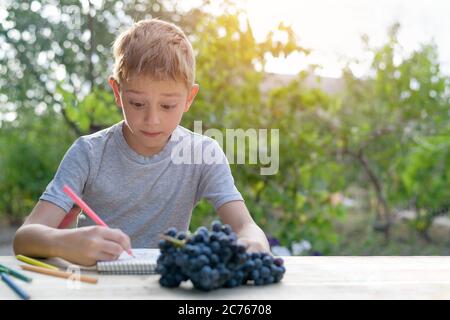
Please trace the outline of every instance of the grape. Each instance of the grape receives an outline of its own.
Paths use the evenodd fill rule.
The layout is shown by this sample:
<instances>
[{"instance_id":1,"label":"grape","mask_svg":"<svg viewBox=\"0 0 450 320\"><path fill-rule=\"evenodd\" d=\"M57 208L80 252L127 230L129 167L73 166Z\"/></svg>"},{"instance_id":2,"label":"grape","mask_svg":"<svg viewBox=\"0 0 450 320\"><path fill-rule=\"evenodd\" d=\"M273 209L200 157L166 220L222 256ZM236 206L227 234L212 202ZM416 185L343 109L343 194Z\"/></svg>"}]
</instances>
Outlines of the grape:
<instances>
[{"instance_id":1,"label":"grape","mask_svg":"<svg viewBox=\"0 0 450 320\"><path fill-rule=\"evenodd\" d=\"M169 236L174 237L177 233L177 229L172 227L173 228L169 228L166 232L165 234Z\"/></svg>"},{"instance_id":2,"label":"grape","mask_svg":"<svg viewBox=\"0 0 450 320\"><path fill-rule=\"evenodd\" d=\"M269 253L261 252L247 253L245 246L237 243L237 237L230 225L224 225L218 221L213 221L210 230L203 226L197 229L195 233L191 234L171 228L166 231L159 242L159 246L161 253L158 258L156 271L161 275L159 282L162 286L171 288L177 287L184 281L190 280L195 288L204 291L208 291L224 287L229 288L250 284L257 286L280 282L286 270L282 259L272 257Z\"/></svg>"}]
</instances>

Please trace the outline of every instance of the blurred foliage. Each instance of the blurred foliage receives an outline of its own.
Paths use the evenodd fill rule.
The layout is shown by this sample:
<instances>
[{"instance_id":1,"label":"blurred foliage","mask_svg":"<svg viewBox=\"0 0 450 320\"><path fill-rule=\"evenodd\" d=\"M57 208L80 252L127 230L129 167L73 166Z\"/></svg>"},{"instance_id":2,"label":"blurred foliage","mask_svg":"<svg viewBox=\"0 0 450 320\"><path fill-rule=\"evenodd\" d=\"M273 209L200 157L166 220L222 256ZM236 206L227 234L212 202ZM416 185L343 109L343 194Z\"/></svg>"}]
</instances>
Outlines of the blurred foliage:
<instances>
[{"instance_id":1,"label":"blurred foliage","mask_svg":"<svg viewBox=\"0 0 450 320\"><path fill-rule=\"evenodd\" d=\"M69 132L61 117L53 114L41 114L37 122L36 115L32 109L23 109L21 115L21 122L18 126L17 122L1 124L0 148L2 152L0 158L0 214L7 217L12 222L18 222L29 213L58 168L59 161L75 138L74 134Z\"/></svg>"},{"instance_id":2,"label":"blurred foliage","mask_svg":"<svg viewBox=\"0 0 450 320\"><path fill-rule=\"evenodd\" d=\"M375 225L389 237L389 229L393 222L393 208L403 208L412 209L421 214L426 216L427 224L419 223L415 226L426 235L426 230L437 213L448 213L449 202L448 173L448 161L449 121L449 78L444 76L440 72L436 45L427 44L408 55L403 52L398 40L399 25L395 24L388 30L389 41L380 48L370 48L368 37L364 38L366 48L373 56L371 71L372 77L365 79L356 79L348 68L345 73L346 89L342 104L342 110L337 115L338 125L330 128L339 138L339 143L350 169L358 166L361 170L351 170L357 174L364 172L362 176L347 179L347 182L356 181L360 186L367 180L376 200L374 209L377 214ZM429 156L425 157L424 152Z\"/></svg>"},{"instance_id":3,"label":"blurred foliage","mask_svg":"<svg viewBox=\"0 0 450 320\"><path fill-rule=\"evenodd\" d=\"M428 43L408 56L403 52L397 38L399 26L394 24L388 32L389 40L382 47L372 48L367 36L363 43L372 56L372 66L368 78L356 78L351 71L352 61L343 72L344 90L332 96L319 89L320 85L312 87L308 79L314 78L314 68L302 72L290 83L276 85L268 91L261 90L266 75L265 66L268 56L283 57L293 53L309 54L309 50L302 47L292 29L282 23L261 42L256 41L244 12L228 1L222 3L222 14L213 17L208 10L209 0L187 12L180 11L176 1L103 0L100 7L89 2L44 0L38 5L23 1L7 1L8 18L0 26L0 84L0 122L2 133L0 137L0 215L19 220L27 215L54 174L64 153L77 136L94 132L119 121L121 116L106 81L112 70L111 44L119 31L136 19L156 17L177 23L190 37L197 56L197 80L201 89L192 107L181 123L193 131L195 120L202 120L203 129L216 128L225 133L225 128L279 128L279 172L274 175L260 175L261 164L231 165L236 184L256 222L271 236L279 239L284 246L303 239L310 241L315 251L329 253L341 243L335 227L335 221L345 221L347 214L344 198L353 187L364 191L368 197L354 199L363 203L361 210L374 216L374 228L383 232L388 240L395 210L405 208L414 209L418 214L410 227L425 236L435 216L448 213L450 168L449 153L449 79L440 73L436 45ZM201 201L192 215L191 228L207 223L217 216L210 204Z\"/></svg>"}]
</instances>

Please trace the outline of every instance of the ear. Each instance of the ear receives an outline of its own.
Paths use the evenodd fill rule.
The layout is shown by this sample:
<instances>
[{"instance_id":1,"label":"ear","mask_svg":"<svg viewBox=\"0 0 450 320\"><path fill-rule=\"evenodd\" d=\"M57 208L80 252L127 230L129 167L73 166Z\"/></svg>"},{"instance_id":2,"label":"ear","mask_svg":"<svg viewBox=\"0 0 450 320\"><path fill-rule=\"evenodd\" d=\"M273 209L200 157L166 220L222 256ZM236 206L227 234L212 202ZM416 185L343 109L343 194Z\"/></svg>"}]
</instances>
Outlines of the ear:
<instances>
[{"instance_id":1,"label":"ear","mask_svg":"<svg viewBox=\"0 0 450 320\"><path fill-rule=\"evenodd\" d=\"M115 77L110 76L108 80L108 82L112 89L114 93L115 99L117 106L122 107L121 99L120 94L119 84L117 82L114 78Z\"/></svg>"},{"instance_id":2,"label":"ear","mask_svg":"<svg viewBox=\"0 0 450 320\"><path fill-rule=\"evenodd\" d=\"M188 95L188 96L185 107L183 112L187 112L189 110L192 103L199 90L199 86L198 84L194 84L191 89Z\"/></svg>"}]
</instances>

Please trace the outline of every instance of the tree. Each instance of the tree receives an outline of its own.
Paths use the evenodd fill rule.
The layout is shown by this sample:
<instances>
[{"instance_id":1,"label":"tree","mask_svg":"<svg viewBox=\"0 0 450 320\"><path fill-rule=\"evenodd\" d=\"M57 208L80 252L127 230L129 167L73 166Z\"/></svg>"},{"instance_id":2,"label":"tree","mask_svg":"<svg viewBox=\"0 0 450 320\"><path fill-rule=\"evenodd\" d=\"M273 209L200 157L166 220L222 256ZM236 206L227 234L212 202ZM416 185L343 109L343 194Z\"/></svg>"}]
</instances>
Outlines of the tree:
<instances>
[{"instance_id":1,"label":"tree","mask_svg":"<svg viewBox=\"0 0 450 320\"><path fill-rule=\"evenodd\" d=\"M369 39L365 37L366 49L372 52L373 58L371 72L373 76L365 79L356 79L348 67L345 73L346 91L342 105L342 109L339 113L339 126L331 128L339 137L339 145L343 154L348 156L348 165L360 167L364 175L355 178L367 180L374 191L377 201L377 219L374 227L383 232L388 240L390 228L393 222L392 206L412 201L411 192L405 193L405 180L404 166L414 160L418 142L427 136L437 134L443 130L448 122L448 93L444 90L449 80L440 73L435 44L424 45L407 57L403 51L397 37L400 26L395 23L389 30L389 41L380 48L369 48ZM426 163L419 166L430 174ZM429 195L429 190L422 186L422 192Z\"/></svg>"},{"instance_id":2,"label":"tree","mask_svg":"<svg viewBox=\"0 0 450 320\"><path fill-rule=\"evenodd\" d=\"M6 0L7 18L0 26L0 43L5 49L7 54L0 56L1 73L0 86L0 93L14 108L19 118L23 108L39 109L41 113L46 112L53 113L55 117L62 116L68 127L77 135L95 132L116 120L120 113L100 91L108 91L107 78L112 72L112 60L111 45L123 26L129 25L136 19L156 17L170 21L176 21L190 30L189 25L195 22L190 19L198 16L200 11L195 9L189 18L184 19L173 0L165 1L153 1L131 0L120 1L106 0L101 1L55 0L32 1L28 0L14 1ZM96 112L92 112L87 106L93 97L103 103L95 107ZM68 115L66 108L78 109L79 113L71 110ZM80 120L76 115L83 115Z\"/></svg>"}]
</instances>

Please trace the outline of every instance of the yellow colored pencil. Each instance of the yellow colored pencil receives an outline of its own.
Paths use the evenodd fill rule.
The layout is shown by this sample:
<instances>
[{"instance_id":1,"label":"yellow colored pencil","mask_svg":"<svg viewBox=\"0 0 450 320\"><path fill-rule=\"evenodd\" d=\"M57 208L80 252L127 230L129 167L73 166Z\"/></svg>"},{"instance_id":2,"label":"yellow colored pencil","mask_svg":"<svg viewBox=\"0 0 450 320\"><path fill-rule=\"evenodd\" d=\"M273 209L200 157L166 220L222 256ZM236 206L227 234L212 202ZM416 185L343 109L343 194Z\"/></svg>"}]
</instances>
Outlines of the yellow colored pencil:
<instances>
[{"instance_id":1,"label":"yellow colored pencil","mask_svg":"<svg viewBox=\"0 0 450 320\"><path fill-rule=\"evenodd\" d=\"M21 268L28 271L38 272L39 273L62 278L67 278L74 277L73 273L57 270L57 271L44 268L35 266L24 265L20 265ZM86 276L80 275L78 279L79 280L83 282L91 283L92 284L96 284L98 281L98 279Z\"/></svg>"},{"instance_id":2,"label":"yellow colored pencil","mask_svg":"<svg viewBox=\"0 0 450 320\"><path fill-rule=\"evenodd\" d=\"M57 267L53 266L37 260L21 255L17 255L16 258L19 260L29 264L45 268L56 271L59 270Z\"/></svg>"}]
</instances>

